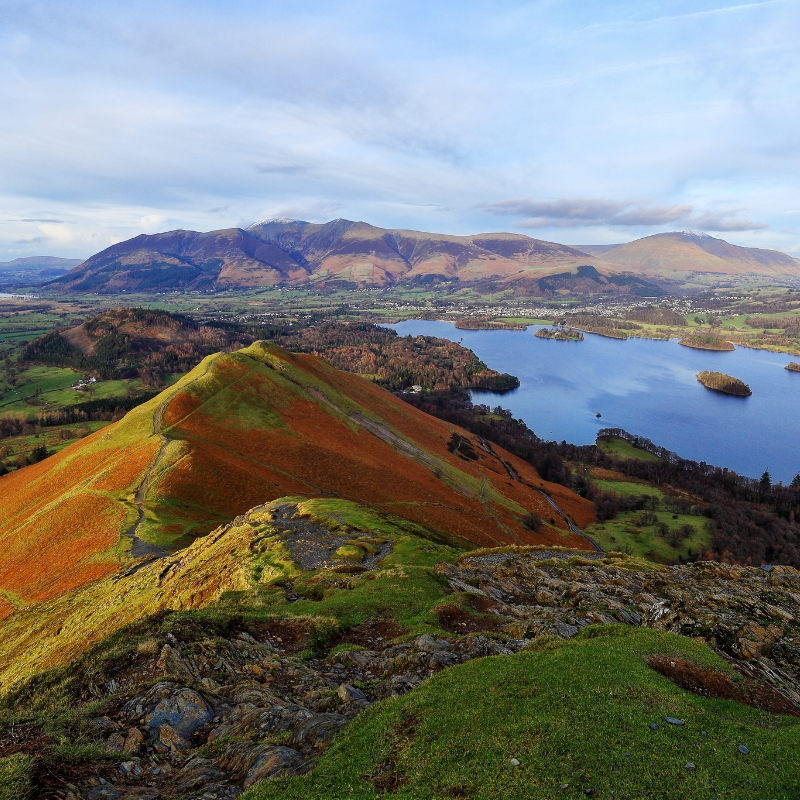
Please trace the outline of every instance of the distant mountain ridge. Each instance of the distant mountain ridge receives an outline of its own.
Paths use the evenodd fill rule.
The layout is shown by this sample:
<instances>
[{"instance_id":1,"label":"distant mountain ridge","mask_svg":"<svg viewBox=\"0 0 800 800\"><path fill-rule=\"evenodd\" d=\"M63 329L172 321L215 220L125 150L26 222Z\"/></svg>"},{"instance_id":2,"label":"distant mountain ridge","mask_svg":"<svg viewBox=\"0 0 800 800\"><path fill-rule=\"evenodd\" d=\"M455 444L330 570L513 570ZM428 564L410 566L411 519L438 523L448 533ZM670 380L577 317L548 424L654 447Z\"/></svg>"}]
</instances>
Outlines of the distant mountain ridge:
<instances>
[{"instance_id":1,"label":"distant mountain ridge","mask_svg":"<svg viewBox=\"0 0 800 800\"><path fill-rule=\"evenodd\" d=\"M82 263L81 259L70 259L51 256L34 256L30 257L23 257L0 263L0 286L6 287L32 285L44 283L60 276Z\"/></svg>"},{"instance_id":2,"label":"distant mountain ridge","mask_svg":"<svg viewBox=\"0 0 800 800\"><path fill-rule=\"evenodd\" d=\"M281 285L387 286L399 283L434 283L447 280L474 282L489 280L507 282L574 271L588 260L586 254L572 248L510 232L459 236L377 228L365 223L339 219L323 224L291 220L268 220L243 229L236 228L204 233L183 230L139 236L105 249L49 285L67 290L112 293L119 291L214 290Z\"/></svg>"},{"instance_id":3,"label":"distant mountain ridge","mask_svg":"<svg viewBox=\"0 0 800 800\"><path fill-rule=\"evenodd\" d=\"M770 277L800 277L800 261L777 251L743 248L703 234L683 233L658 234L625 244L588 246L584 250L513 233L487 233L459 236L399 229L386 229L344 219L317 224L298 220L272 219L249 226L201 233L183 230L138 236L107 248L47 285L69 291L100 293L166 291L213 291L275 286L378 287L456 282L473 284L488 291L512 287L521 294L551 296L567 291L583 294L660 294L653 280L682 280L692 273L761 274Z\"/></svg>"},{"instance_id":4,"label":"distant mountain ridge","mask_svg":"<svg viewBox=\"0 0 800 800\"><path fill-rule=\"evenodd\" d=\"M619 245L589 245L582 248L585 252L602 257L606 263L631 270L640 274L652 275L657 274L667 278L673 278L692 273L746 274L751 273L774 277L792 276L800 278L800 260L778 251L765 249L741 247L703 233L684 231L657 234Z\"/></svg>"}]
</instances>

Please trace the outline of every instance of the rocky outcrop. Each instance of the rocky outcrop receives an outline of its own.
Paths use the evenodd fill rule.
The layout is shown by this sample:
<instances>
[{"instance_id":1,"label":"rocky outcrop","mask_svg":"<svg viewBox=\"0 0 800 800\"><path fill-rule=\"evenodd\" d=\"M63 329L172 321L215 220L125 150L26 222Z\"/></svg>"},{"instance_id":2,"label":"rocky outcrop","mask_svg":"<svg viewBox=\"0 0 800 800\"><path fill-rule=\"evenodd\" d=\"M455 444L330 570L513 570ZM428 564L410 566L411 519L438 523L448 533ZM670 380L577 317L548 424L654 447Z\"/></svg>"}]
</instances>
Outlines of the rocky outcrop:
<instances>
[{"instance_id":1,"label":"rocky outcrop","mask_svg":"<svg viewBox=\"0 0 800 800\"><path fill-rule=\"evenodd\" d=\"M86 700L108 696L106 713L91 719L98 738L121 759L112 777L87 778L61 795L66 800L182 797L229 800L256 781L309 771L334 738L359 713L374 702L408 692L440 670L486 655L510 655L524 649L530 640L549 635L568 639L590 624L615 624L653 627L703 639L734 663L747 679L780 694L786 709L800 713L800 647L796 644L800 617L800 573L790 568L737 568L715 563L633 570L622 556L592 560L563 553L498 553L462 559L460 563L436 568L453 589L446 606L462 614L439 615L452 629L447 634L425 635L371 649L347 649L323 659L302 659L286 650L289 635L239 633L182 641L170 633L147 649L150 654L114 676L104 687L87 688ZM460 635L457 630L473 630L477 624L493 631Z\"/></svg>"}]
</instances>

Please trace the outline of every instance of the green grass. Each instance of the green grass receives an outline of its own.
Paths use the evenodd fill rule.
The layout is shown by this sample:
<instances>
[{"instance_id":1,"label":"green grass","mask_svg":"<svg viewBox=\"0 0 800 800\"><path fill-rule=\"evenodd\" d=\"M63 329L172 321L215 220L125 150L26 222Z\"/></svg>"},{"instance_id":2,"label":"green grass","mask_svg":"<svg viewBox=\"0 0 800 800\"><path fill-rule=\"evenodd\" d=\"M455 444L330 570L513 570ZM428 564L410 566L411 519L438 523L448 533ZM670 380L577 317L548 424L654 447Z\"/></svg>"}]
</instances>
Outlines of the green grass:
<instances>
[{"instance_id":1,"label":"green grass","mask_svg":"<svg viewBox=\"0 0 800 800\"><path fill-rule=\"evenodd\" d=\"M628 512L621 514L613 520L589 526L586 531L604 550L624 552L636 557L657 561L661 563L676 563L681 558L686 559L708 548L711 543L711 537L706 528L706 518L692 515L675 515L669 511L654 512L659 522L665 523L672 529L677 529L686 524L692 525L695 529L695 533L686 538L677 548L670 545L666 538L659 535L654 525L638 526L635 522L642 512Z\"/></svg>"},{"instance_id":2,"label":"green grass","mask_svg":"<svg viewBox=\"0 0 800 800\"><path fill-rule=\"evenodd\" d=\"M0 758L0 800L23 800L30 796L30 789L29 780L32 772L33 758L25 754L17 754L4 758Z\"/></svg>"},{"instance_id":3,"label":"green grass","mask_svg":"<svg viewBox=\"0 0 800 800\"><path fill-rule=\"evenodd\" d=\"M569 642L543 642L538 651L481 659L444 671L404 697L378 703L353 720L310 775L261 783L244 794L242 800L321 800L331 798L376 798L384 795L369 781L390 771L399 777L391 796L401 799L468 798L475 800L577 798L593 797L640 798L796 798L800 787L800 720L773 716L730 701L709 700L684 691L646 666L645 657L652 654L676 655L702 666L730 672L728 665L701 642L658 631L604 626L589 628ZM685 720L684 727L668 725L666 715ZM749 747L749 755L740 754L738 745ZM687 761L696 764L694 771L685 769ZM510 758L519 759L520 767L511 766Z\"/></svg>"},{"instance_id":4,"label":"green grass","mask_svg":"<svg viewBox=\"0 0 800 800\"><path fill-rule=\"evenodd\" d=\"M8 456L12 457L27 453L37 447L45 445L50 453L55 453L86 435L106 427L111 423L107 421L90 421L82 423L77 423L49 428L42 428L40 433L23 436L10 437L0 440L0 452L8 448ZM68 431L74 434L74 438L62 438L61 431Z\"/></svg>"},{"instance_id":5,"label":"green grass","mask_svg":"<svg viewBox=\"0 0 800 800\"><path fill-rule=\"evenodd\" d=\"M661 460L658 457L640 448L634 447L631 443L624 439L617 437L604 437L597 440L597 447L603 452L616 458L623 459L633 459L651 462L657 462Z\"/></svg>"},{"instance_id":6,"label":"green grass","mask_svg":"<svg viewBox=\"0 0 800 800\"><path fill-rule=\"evenodd\" d=\"M30 413L43 412L93 400L125 396L127 392L141 393L149 388L140 379L127 379L98 381L91 390L76 390L69 387L83 377L83 373L67 368L53 367L37 365L20 372L18 385L13 388L4 383L4 391L0 398L0 412L23 412ZM34 405L24 402L26 397L40 402Z\"/></svg>"},{"instance_id":7,"label":"green grass","mask_svg":"<svg viewBox=\"0 0 800 800\"><path fill-rule=\"evenodd\" d=\"M592 479L592 483L599 489L604 492L613 493L627 497L633 497L647 495L663 498L663 492L657 488L648 484L625 481L621 481L601 479Z\"/></svg>"},{"instance_id":8,"label":"green grass","mask_svg":"<svg viewBox=\"0 0 800 800\"><path fill-rule=\"evenodd\" d=\"M32 407L24 403L22 398L34 397L38 391L37 399L54 403L58 402L57 398L67 392L73 404L79 402L82 394L77 391L69 389L70 385L77 382L83 374L68 368L52 367L37 365L24 370L18 374L18 385L14 388L9 388L6 383L6 390L0 397L0 410L4 411L17 410L32 411ZM43 405L36 410L47 410L48 407Z\"/></svg>"}]
</instances>

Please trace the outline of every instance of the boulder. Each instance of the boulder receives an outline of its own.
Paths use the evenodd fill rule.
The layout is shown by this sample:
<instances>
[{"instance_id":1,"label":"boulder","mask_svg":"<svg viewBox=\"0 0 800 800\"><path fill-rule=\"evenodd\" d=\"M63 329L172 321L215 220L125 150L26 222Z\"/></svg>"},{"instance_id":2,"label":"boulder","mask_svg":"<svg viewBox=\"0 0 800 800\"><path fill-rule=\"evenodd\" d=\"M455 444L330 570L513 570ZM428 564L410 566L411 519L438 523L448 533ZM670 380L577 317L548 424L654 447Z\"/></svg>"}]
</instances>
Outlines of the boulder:
<instances>
[{"instance_id":1,"label":"boulder","mask_svg":"<svg viewBox=\"0 0 800 800\"><path fill-rule=\"evenodd\" d=\"M159 726L156 734L153 739L155 749L161 752L180 752L188 750L191 746L188 740L184 737L172 726L166 723Z\"/></svg>"},{"instance_id":2,"label":"boulder","mask_svg":"<svg viewBox=\"0 0 800 800\"><path fill-rule=\"evenodd\" d=\"M179 653L168 644L165 644L162 648L159 658L156 665L159 670L166 675L184 681L192 681L195 677L184 660L180 657Z\"/></svg>"},{"instance_id":3,"label":"boulder","mask_svg":"<svg viewBox=\"0 0 800 800\"><path fill-rule=\"evenodd\" d=\"M198 693L186 687L180 687L168 682L162 682L155 685L143 698L130 701L125 709L133 704L142 705L144 714L143 718L144 724L151 730L151 737L163 725L170 725L183 739L189 739L196 729L213 719L214 715L210 706Z\"/></svg>"},{"instance_id":4,"label":"boulder","mask_svg":"<svg viewBox=\"0 0 800 800\"><path fill-rule=\"evenodd\" d=\"M125 739L122 752L126 755L139 755L144 739L143 734L136 728L130 728Z\"/></svg>"},{"instance_id":5,"label":"boulder","mask_svg":"<svg viewBox=\"0 0 800 800\"><path fill-rule=\"evenodd\" d=\"M320 748L328 745L338 731L348 723L348 718L340 714L332 713L325 713L312 716L300 722L293 730L291 740L293 747L302 745Z\"/></svg>"},{"instance_id":6,"label":"boulder","mask_svg":"<svg viewBox=\"0 0 800 800\"><path fill-rule=\"evenodd\" d=\"M282 746L267 747L253 763L244 780L243 785L246 788L259 781L270 778L275 778L294 771L304 762L300 753L290 748Z\"/></svg>"},{"instance_id":7,"label":"boulder","mask_svg":"<svg viewBox=\"0 0 800 800\"><path fill-rule=\"evenodd\" d=\"M339 686L338 695L344 703L350 703L356 701L366 701L366 696L360 690L348 684L344 683Z\"/></svg>"},{"instance_id":8,"label":"boulder","mask_svg":"<svg viewBox=\"0 0 800 800\"><path fill-rule=\"evenodd\" d=\"M180 796L195 790L202 789L211 783L225 779L227 774L212 760L204 758L193 758L182 768L176 777L175 794Z\"/></svg>"}]
</instances>

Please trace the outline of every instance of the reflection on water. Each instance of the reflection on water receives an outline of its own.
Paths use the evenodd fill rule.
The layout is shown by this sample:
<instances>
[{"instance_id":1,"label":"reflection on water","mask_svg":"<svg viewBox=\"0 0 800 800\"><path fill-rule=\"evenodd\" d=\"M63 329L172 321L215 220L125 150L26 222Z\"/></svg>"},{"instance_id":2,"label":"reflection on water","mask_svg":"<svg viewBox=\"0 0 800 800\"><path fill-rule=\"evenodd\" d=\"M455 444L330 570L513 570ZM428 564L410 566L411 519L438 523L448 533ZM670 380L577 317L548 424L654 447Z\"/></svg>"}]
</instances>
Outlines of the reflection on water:
<instances>
[{"instance_id":1,"label":"reflection on water","mask_svg":"<svg viewBox=\"0 0 800 800\"><path fill-rule=\"evenodd\" d=\"M783 369L792 357L744 348L723 352L703 351L680 346L675 339L668 342L638 339L618 340L587 334L582 342L558 341L534 337L536 326L524 331L460 331L450 323L431 321L408 321L393 326L401 335L432 335L463 343L492 368L518 376L520 388L502 396L476 391L473 400L494 406L499 403L523 419L540 437L582 444L594 443L598 428L619 427L645 437L688 458L727 467L747 476L759 476L767 468L775 481L788 482L800 469L800 374ZM732 397L705 389L695 378L701 370L715 370L731 374L749 384L754 394L748 398Z\"/></svg>"}]
</instances>

